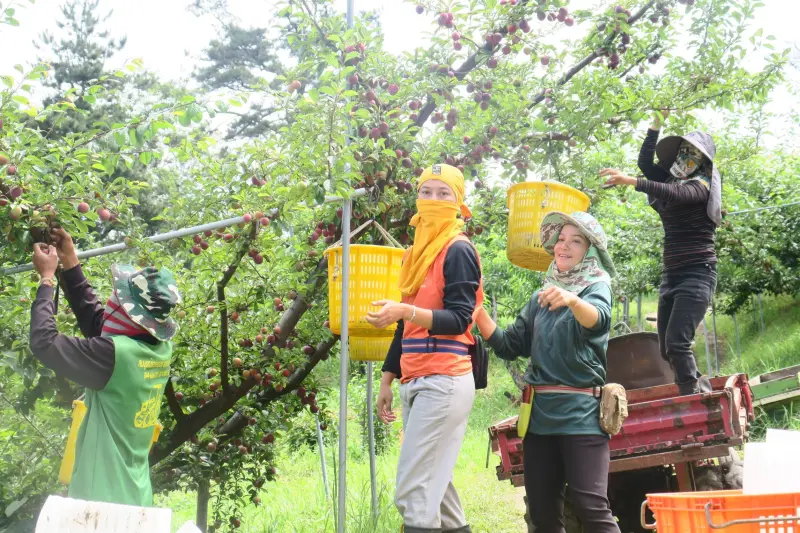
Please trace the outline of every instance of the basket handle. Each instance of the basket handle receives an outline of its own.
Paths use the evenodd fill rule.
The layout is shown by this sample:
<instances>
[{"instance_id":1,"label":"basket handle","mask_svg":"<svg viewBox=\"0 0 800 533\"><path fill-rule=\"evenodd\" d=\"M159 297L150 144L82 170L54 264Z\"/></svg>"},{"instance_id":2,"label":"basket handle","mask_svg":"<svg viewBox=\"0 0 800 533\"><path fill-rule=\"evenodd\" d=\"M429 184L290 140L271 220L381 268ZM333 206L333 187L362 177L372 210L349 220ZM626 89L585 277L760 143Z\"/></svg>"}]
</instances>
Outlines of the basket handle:
<instances>
[{"instance_id":1,"label":"basket handle","mask_svg":"<svg viewBox=\"0 0 800 533\"><path fill-rule=\"evenodd\" d=\"M648 500L644 500L641 506L640 515L640 523L643 529L652 530L654 531L658 528L655 522L652 524L648 524L646 521L646 512L648 504Z\"/></svg>"},{"instance_id":2,"label":"basket handle","mask_svg":"<svg viewBox=\"0 0 800 533\"><path fill-rule=\"evenodd\" d=\"M711 515L711 509L713 502L709 501L704 507L706 519L709 527L712 529L725 529L736 525L760 523L768 523L785 522L800 521L800 516L774 517L770 517L747 519L734 520L720 524L714 524Z\"/></svg>"},{"instance_id":3,"label":"basket handle","mask_svg":"<svg viewBox=\"0 0 800 533\"><path fill-rule=\"evenodd\" d=\"M373 219L372 218L354 230L351 231L350 236L351 239L365 229L368 225L374 225L385 240L389 242L393 247L402 249L404 247L390 235L378 222ZM327 248L330 249L340 247L342 243L342 239L341 238L336 242Z\"/></svg>"},{"instance_id":4,"label":"basket handle","mask_svg":"<svg viewBox=\"0 0 800 533\"><path fill-rule=\"evenodd\" d=\"M551 191L548 184L545 183L545 197L543 201L541 203L541 209L543 210L547 207L548 203L551 193Z\"/></svg>"}]
</instances>

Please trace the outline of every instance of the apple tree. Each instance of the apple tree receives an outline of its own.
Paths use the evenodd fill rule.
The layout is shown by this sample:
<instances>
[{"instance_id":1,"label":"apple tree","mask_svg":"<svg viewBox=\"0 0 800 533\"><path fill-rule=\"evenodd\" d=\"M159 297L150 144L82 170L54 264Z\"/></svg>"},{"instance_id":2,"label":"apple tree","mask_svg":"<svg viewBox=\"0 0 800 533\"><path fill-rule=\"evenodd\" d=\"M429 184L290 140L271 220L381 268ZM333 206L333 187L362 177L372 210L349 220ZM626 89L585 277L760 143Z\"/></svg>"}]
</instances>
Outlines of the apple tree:
<instances>
[{"instance_id":1,"label":"apple tree","mask_svg":"<svg viewBox=\"0 0 800 533\"><path fill-rule=\"evenodd\" d=\"M528 296L537 274L513 273L504 261L505 188L530 176L559 180L588 192L611 237L613 250L627 265L620 286L636 292L652 284L655 220L643 205L629 208L621 191L597 192L597 171L605 166L631 167L643 128L654 109L671 109L673 127L681 131L697 123L692 111L762 103L780 78L786 55L774 52L760 72L749 72L742 65L743 55L770 45L747 26L760 2L753 0L638 0L573 11L565 0L409 1L408 9L430 23L431 36L409 53L389 54L371 13L360 16L351 30L340 14L314 8L327 2L284 0L276 7L281 38L297 60L270 83L257 82L263 98L286 115L279 129L227 148L198 128L206 116L247 105L247 93L220 100L186 97L114 124L98 124L90 131L50 141L24 121L75 106L72 93L42 111L31 107L23 93L27 82L10 77L0 97L0 155L6 157L0 214L0 264L27 262L31 242L55 220L89 245L96 244L96 227L113 224L112 237L125 238L131 249L114 259L169 267L176 273L185 299L177 314L181 325L161 416L164 431L150 454L156 488L198 490L198 523L206 524L212 494L214 529L236 528L242 502L259 503L265 484L280 473L273 448L291 431L301 411L319 413L325 425L332 426L318 372L338 340L326 327L326 248L366 220L374 219L408 244L415 197L412 183L426 165L443 161L460 167L468 178L474 217L466 227L482 251L488 290L507 308L516 309ZM35 390L40 382L54 382L35 397L55 402L57 380L36 364L27 349L27 309L37 283L28 276L16 276L13 286L3 284L1 318L5 363L17 375L29 370L21 391ZM144 222L129 214L141 183L112 179L122 166L146 165L161 158L157 178L170 204L154 218L165 228L178 228L242 216L242 224L156 245L142 239ZM355 200L353 227L342 229L340 209L323 198L366 187L371 193ZM101 294L108 291L107 268L111 258L88 261L86 268ZM382 244L379 234L365 230L354 236L360 242ZM66 313L58 319L66 332L72 319ZM23 76L45 76L45 67ZM67 387L63 401L76 397Z\"/></svg>"}]
</instances>

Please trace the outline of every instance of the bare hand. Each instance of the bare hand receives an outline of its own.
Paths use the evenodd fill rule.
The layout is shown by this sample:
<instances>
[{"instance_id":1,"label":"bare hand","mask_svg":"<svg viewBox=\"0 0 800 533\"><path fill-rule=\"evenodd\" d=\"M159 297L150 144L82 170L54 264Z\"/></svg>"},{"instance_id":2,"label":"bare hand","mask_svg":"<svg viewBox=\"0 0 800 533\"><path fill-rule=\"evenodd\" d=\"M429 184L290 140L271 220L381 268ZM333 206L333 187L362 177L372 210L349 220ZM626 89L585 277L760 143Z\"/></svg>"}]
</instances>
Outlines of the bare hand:
<instances>
[{"instance_id":1,"label":"bare hand","mask_svg":"<svg viewBox=\"0 0 800 533\"><path fill-rule=\"evenodd\" d=\"M372 303L375 306L381 306L381 310L374 312L369 312L365 320L377 329L382 329L403 319L410 314L410 307L409 305L389 300L380 300Z\"/></svg>"},{"instance_id":2,"label":"bare hand","mask_svg":"<svg viewBox=\"0 0 800 533\"><path fill-rule=\"evenodd\" d=\"M41 243L36 243L34 246L34 253L32 261L35 268L39 275L43 278L53 278L55 275L59 261L56 249L54 246Z\"/></svg>"},{"instance_id":3,"label":"bare hand","mask_svg":"<svg viewBox=\"0 0 800 533\"><path fill-rule=\"evenodd\" d=\"M670 111L667 109L660 109L653 112L653 118L652 129L659 130L663 124L663 123L670 115Z\"/></svg>"},{"instance_id":4,"label":"bare hand","mask_svg":"<svg viewBox=\"0 0 800 533\"><path fill-rule=\"evenodd\" d=\"M379 419L386 424L389 424L395 421L397 417L392 410L393 392L390 384L381 383L379 393L377 399L377 410Z\"/></svg>"},{"instance_id":5,"label":"bare hand","mask_svg":"<svg viewBox=\"0 0 800 533\"><path fill-rule=\"evenodd\" d=\"M608 177L605 185L609 186L616 185L625 185L634 186L637 184L637 180L624 174L620 170L608 168L600 170L600 176Z\"/></svg>"},{"instance_id":6,"label":"bare hand","mask_svg":"<svg viewBox=\"0 0 800 533\"><path fill-rule=\"evenodd\" d=\"M558 287L552 286L538 293L538 302L542 308L547 307L549 311L554 311L562 307L567 307L571 308L579 299L577 295Z\"/></svg>"},{"instance_id":7,"label":"bare hand","mask_svg":"<svg viewBox=\"0 0 800 533\"><path fill-rule=\"evenodd\" d=\"M75 266L79 263L73 241L71 236L67 231L62 228L52 228L50 234L57 251L58 257L64 265L64 269L69 269Z\"/></svg>"}]
</instances>

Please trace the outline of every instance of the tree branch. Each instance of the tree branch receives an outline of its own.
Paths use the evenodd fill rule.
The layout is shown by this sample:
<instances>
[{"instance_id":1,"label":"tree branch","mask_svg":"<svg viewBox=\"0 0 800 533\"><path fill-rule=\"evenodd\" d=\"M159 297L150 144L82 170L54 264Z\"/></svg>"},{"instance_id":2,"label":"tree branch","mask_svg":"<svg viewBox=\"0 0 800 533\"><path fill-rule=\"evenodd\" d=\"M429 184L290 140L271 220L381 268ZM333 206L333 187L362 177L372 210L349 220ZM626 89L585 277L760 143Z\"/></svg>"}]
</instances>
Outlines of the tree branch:
<instances>
[{"instance_id":1,"label":"tree branch","mask_svg":"<svg viewBox=\"0 0 800 533\"><path fill-rule=\"evenodd\" d=\"M168 407L175 418L177 422L181 420L186 416L181 407L175 395L174 387L171 379L167 381L165 389L165 394L167 398Z\"/></svg>"},{"instance_id":2,"label":"tree branch","mask_svg":"<svg viewBox=\"0 0 800 533\"><path fill-rule=\"evenodd\" d=\"M217 299L220 305L220 341L221 363L221 384L224 397L229 391L229 325L225 289L237 270L242 260L249 250L253 240L255 239L258 229L258 222L253 222L248 236L242 243L237 251L234 259L228 267L222 277L217 284Z\"/></svg>"},{"instance_id":3,"label":"tree branch","mask_svg":"<svg viewBox=\"0 0 800 533\"><path fill-rule=\"evenodd\" d=\"M262 392L258 395L258 402L262 407L281 397L289 394L300 386L306 378L316 366L329 352L339 339L339 336L335 335L333 337L318 344L315 351L304 365L296 369L289 379L286 385L279 393L274 387ZM237 435L248 426L248 417L237 411L219 428L218 433L222 436L221 441L229 440Z\"/></svg>"},{"instance_id":4,"label":"tree branch","mask_svg":"<svg viewBox=\"0 0 800 533\"><path fill-rule=\"evenodd\" d=\"M562 86L569 82L573 77L599 57L596 51L593 51L563 74L561 78L556 82L556 86ZM628 19L628 24L632 25L642 18L647 11L654 5L655 0L650 0ZM536 96L528 107L530 109L542 102L546 97L544 89ZM610 44L618 34L616 32L607 38L606 44Z\"/></svg>"}]
</instances>

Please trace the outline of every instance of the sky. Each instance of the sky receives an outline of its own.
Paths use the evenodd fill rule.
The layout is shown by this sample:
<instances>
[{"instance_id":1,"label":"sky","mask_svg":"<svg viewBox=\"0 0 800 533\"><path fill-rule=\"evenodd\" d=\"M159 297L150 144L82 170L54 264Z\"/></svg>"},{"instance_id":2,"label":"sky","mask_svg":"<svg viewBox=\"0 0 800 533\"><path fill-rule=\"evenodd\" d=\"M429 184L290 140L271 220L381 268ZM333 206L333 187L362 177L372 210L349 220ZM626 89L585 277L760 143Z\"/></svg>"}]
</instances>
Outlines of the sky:
<instances>
[{"instance_id":1,"label":"sky","mask_svg":"<svg viewBox=\"0 0 800 533\"><path fill-rule=\"evenodd\" d=\"M189 0L139 0L123 2L112 0L99 0L102 13L114 9L106 26L115 37L127 36L127 44L122 53L110 60L109 67L118 67L133 59L142 59L145 67L163 78L179 80L188 78L207 44L216 35L216 21L211 17L198 17L186 10ZM16 12L20 27L0 26L0 74L11 73L15 64L30 64L36 61L37 53L33 41L42 31L55 28L61 0L37 0L32 6L25 0L11 0L21 5ZM356 9L375 8L380 11L387 50L394 53L411 50L424 41L426 33L433 29L431 16L416 15L413 3L400 0L354 0ZM765 35L774 34L776 48L797 47L795 55L800 64L800 36L797 32L797 22L800 18L800 0L764 0L765 6L758 9L752 29L763 28ZM230 11L245 26L266 26L275 10L275 0L229 0ZM782 89L773 94L772 111L780 112L797 105L796 97ZM569 5L572 10L610 2L598 0L572 0ZM561 29L572 34L561 33L556 37L578 37L584 33L579 27ZM757 69L763 58L752 55L746 62L750 68ZM342 13L346 8L346 0L334 0ZM800 88L800 72L789 73Z\"/></svg>"}]
</instances>

